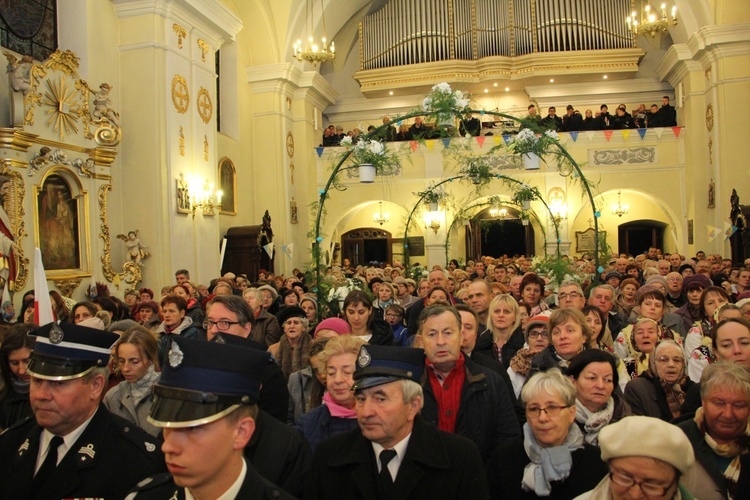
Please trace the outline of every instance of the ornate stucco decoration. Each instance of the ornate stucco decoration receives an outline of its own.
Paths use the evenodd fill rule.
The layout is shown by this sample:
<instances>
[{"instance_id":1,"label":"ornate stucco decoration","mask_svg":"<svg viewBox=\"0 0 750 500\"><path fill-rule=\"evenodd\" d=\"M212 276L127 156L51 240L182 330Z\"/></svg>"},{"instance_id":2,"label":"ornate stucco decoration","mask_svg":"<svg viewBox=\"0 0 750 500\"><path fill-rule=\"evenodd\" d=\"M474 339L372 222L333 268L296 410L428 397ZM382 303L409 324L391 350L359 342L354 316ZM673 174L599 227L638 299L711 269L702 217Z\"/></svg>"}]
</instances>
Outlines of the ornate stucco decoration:
<instances>
[{"instance_id":1,"label":"ornate stucco decoration","mask_svg":"<svg viewBox=\"0 0 750 500\"><path fill-rule=\"evenodd\" d=\"M142 274L140 266L135 262L131 260L124 263L122 272L118 273L113 267L111 261L111 247L110 230L108 225L107 204L107 197L108 193L112 188L112 184L105 184L99 187L98 197L99 207L100 229L100 237L104 243L103 254L101 258L105 278L117 287L123 282L129 285L128 289L135 289L142 280Z\"/></svg>"},{"instance_id":2,"label":"ornate stucco decoration","mask_svg":"<svg viewBox=\"0 0 750 500\"><path fill-rule=\"evenodd\" d=\"M201 52L201 58L202 62L206 62L206 56L209 50L209 45L203 40L199 38L197 41L197 44Z\"/></svg>"},{"instance_id":3,"label":"ornate stucco decoration","mask_svg":"<svg viewBox=\"0 0 750 500\"><path fill-rule=\"evenodd\" d=\"M7 214L11 224L11 231L17 246L16 255L16 276L13 288L13 291L19 291L25 287L29 272L29 260L24 254L22 240L29 235L25 231L24 215L25 217L24 202L24 198L26 194L26 188L24 184L23 176L18 172L9 168L11 164L11 160L3 159L0 174L10 178L12 186L7 195L4 208Z\"/></svg>"},{"instance_id":4,"label":"ornate stucco decoration","mask_svg":"<svg viewBox=\"0 0 750 500\"><path fill-rule=\"evenodd\" d=\"M41 113L42 120L64 141L67 136L77 134L82 127L85 139L94 139L101 146L116 146L121 140L121 131L119 125L119 115L111 106L109 96L112 86L103 82L95 92L87 83L78 76L78 57L71 51L62 52L58 50L42 63L36 63L32 65L29 78L29 89L23 99L25 108L24 125L34 125L37 114Z\"/></svg>"},{"instance_id":5,"label":"ornate stucco decoration","mask_svg":"<svg viewBox=\"0 0 750 500\"><path fill-rule=\"evenodd\" d=\"M175 75L172 80L171 89L171 96L173 104L178 113L182 114L186 113L189 107L189 92L185 78L180 75Z\"/></svg>"},{"instance_id":6,"label":"ornate stucco decoration","mask_svg":"<svg viewBox=\"0 0 750 500\"><path fill-rule=\"evenodd\" d=\"M175 22L172 27L173 30L177 36L178 40L177 45L179 49L183 49L183 39L187 38L187 32L185 28Z\"/></svg>"},{"instance_id":7,"label":"ornate stucco decoration","mask_svg":"<svg viewBox=\"0 0 750 500\"><path fill-rule=\"evenodd\" d=\"M612 150L599 150L589 151L591 165L612 165L635 164L652 164L658 162L657 153L657 149L653 147L639 147L635 148L627 148Z\"/></svg>"},{"instance_id":8,"label":"ornate stucco decoration","mask_svg":"<svg viewBox=\"0 0 750 500\"><path fill-rule=\"evenodd\" d=\"M81 284L82 278L73 278L67 279L53 280L56 286L60 292L64 297L71 297L75 289Z\"/></svg>"},{"instance_id":9,"label":"ornate stucco decoration","mask_svg":"<svg viewBox=\"0 0 750 500\"><path fill-rule=\"evenodd\" d=\"M33 176L42 168L50 164L61 164L76 168L80 176L92 177L93 173L92 170L95 165L95 161L91 158L84 159L78 158L74 159L70 159L64 151L60 149L53 150L45 146L40 149L29 163L27 176Z\"/></svg>"},{"instance_id":10,"label":"ornate stucco decoration","mask_svg":"<svg viewBox=\"0 0 750 500\"><path fill-rule=\"evenodd\" d=\"M213 108L212 102L208 91L204 87L200 87L197 97L197 101L196 105L200 116L204 123L208 124L210 121L212 116Z\"/></svg>"}]
</instances>

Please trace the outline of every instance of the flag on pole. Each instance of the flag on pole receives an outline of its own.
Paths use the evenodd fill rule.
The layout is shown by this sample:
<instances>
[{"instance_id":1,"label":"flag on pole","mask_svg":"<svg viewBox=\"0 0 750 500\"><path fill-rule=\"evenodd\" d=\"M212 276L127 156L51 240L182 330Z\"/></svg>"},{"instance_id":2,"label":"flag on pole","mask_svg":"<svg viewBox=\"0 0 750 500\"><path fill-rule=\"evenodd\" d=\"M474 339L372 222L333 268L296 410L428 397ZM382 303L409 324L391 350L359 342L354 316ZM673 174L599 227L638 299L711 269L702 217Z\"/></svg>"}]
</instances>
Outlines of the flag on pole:
<instances>
[{"instance_id":1,"label":"flag on pole","mask_svg":"<svg viewBox=\"0 0 750 500\"><path fill-rule=\"evenodd\" d=\"M40 248L35 248L34 271L34 293L35 299L34 320L37 325L43 326L52 322L56 321L52 307L46 276L42 260Z\"/></svg>"}]
</instances>

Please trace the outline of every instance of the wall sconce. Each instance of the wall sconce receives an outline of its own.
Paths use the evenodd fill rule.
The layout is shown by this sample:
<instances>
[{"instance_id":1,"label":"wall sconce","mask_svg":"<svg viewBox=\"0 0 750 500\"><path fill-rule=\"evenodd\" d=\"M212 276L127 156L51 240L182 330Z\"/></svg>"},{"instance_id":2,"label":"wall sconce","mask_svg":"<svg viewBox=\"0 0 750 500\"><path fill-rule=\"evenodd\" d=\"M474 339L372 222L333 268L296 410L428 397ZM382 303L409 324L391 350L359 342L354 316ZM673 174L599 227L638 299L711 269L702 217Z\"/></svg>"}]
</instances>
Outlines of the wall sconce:
<instances>
[{"instance_id":1,"label":"wall sconce","mask_svg":"<svg viewBox=\"0 0 750 500\"><path fill-rule=\"evenodd\" d=\"M382 226L386 223L388 223L390 219L390 215L383 212L382 201L379 201L379 212L374 214L373 215L373 221L378 224Z\"/></svg>"},{"instance_id":2,"label":"wall sconce","mask_svg":"<svg viewBox=\"0 0 750 500\"><path fill-rule=\"evenodd\" d=\"M611 210L614 215L621 217L629 212L629 204L621 204L621 193L618 189L617 195L618 199L616 206L614 203L611 207Z\"/></svg>"},{"instance_id":3,"label":"wall sconce","mask_svg":"<svg viewBox=\"0 0 750 500\"><path fill-rule=\"evenodd\" d=\"M435 234L437 234L441 226L439 219L441 212L427 211L424 216L425 229L432 229Z\"/></svg>"},{"instance_id":4,"label":"wall sconce","mask_svg":"<svg viewBox=\"0 0 750 500\"><path fill-rule=\"evenodd\" d=\"M552 214L553 219L556 225L559 225L562 221L567 220L567 207L564 202L553 202L550 206L550 210Z\"/></svg>"},{"instance_id":5,"label":"wall sconce","mask_svg":"<svg viewBox=\"0 0 750 500\"><path fill-rule=\"evenodd\" d=\"M492 218L506 219L508 214L508 212L506 208L499 208L495 206L494 206L489 209L489 213Z\"/></svg>"},{"instance_id":6,"label":"wall sconce","mask_svg":"<svg viewBox=\"0 0 750 500\"><path fill-rule=\"evenodd\" d=\"M221 190L216 191L214 183L209 183L207 179L203 184L198 178L193 178L188 185L190 196L192 217L194 220L197 209L201 209L203 215L215 215L215 209L219 208L221 204L221 200L223 193Z\"/></svg>"}]
</instances>

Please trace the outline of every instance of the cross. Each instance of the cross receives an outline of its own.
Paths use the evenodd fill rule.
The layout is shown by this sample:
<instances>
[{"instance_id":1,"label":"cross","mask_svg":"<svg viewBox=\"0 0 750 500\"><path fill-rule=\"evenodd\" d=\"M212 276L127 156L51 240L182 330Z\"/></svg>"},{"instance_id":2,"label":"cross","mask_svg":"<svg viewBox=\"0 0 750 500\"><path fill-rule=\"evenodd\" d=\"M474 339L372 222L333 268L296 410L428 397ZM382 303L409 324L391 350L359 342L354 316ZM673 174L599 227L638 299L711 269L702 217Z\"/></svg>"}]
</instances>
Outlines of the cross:
<instances>
[{"instance_id":1,"label":"cross","mask_svg":"<svg viewBox=\"0 0 750 500\"><path fill-rule=\"evenodd\" d=\"M179 81L175 86L174 96L178 99L179 103L178 105L180 108L184 108L187 106L187 102L189 98L188 93L187 95L187 90L184 85Z\"/></svg>"},{"instance_id":2,"label":"cross","mask_svg":"<svg viewBox=\"0 0 750 500\"><path fill-rule=\"evenodd\" d=\"M198 108L201 115L206 116L210 116L211 112L211 104L208 95L204 94L200 94L198 101Z\"/></svg>"}]
</instances>

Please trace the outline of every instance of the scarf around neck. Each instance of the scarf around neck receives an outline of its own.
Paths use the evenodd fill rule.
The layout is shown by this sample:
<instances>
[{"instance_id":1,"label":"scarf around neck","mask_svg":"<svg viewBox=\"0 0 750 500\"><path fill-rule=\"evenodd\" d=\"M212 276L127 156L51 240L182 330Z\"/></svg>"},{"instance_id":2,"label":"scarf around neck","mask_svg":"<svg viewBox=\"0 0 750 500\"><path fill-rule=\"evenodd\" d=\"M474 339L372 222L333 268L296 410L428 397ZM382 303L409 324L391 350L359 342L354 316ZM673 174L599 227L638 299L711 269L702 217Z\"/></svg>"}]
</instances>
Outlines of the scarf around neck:
<instances>
[{"instance_id":1,"label":"scarf around neck","mask_svg":"<svg viewBox=\"0 0 750 500\"><path fill-rule=\"evenodd\" d=\"M562 445L553 447L542 447L537 441L528 423L523 426L524 436L524 449L531 462L525 467L522 482L522 490L527 491L532 491L538 496L549 496L551 492L551 481L563 481L569 476L572 466L572 452L583 447L585 438L576 424L571 425L565 441Z\"/></svg>"},{"instance_id":2,"label":"scarf around neck","mask_svg":"<svg viewBox=\"0 0 750 500\"><path fill-rule=\"evenodd\" d=\"M533 359L539 352L533 352L527 348L521 348L510 361L510 368L521 376L527 376L531 368L531 363Z\"/></svg>"},{"instance_id":3,"label":"scarf around neck","mask_svg":"<svg viewBox=\"0 0 750 500\"><path fill-rule=\"evenodd\" d=\"M592 412L585 407L578 398L576 401L576 421L584 425L585 437L584 435L585 442L593 445L598 446L598 435L600 430L611 422L614 412L614 401L611 396L603 408L596 412Z\"/></svg>"},{"instance_id":4,"label":"scarf around neck","mask_svg":"<svg viewBox=\"0 0 750 500\"><path fill-rule=\"evenodd\" d=\"M134 405L137 406L140 402L151 394L152 386L160 379L160 374L155 371L153 364L149 366L149 368L145 375L139 380L134 383L128 383L132 397L134 401Z\"/></svg>"},{"instance_id":5,"label":"scarf around neck","mask_svg":"<svg viewBox=\"0 0 750 500\"><path fill-rule=\"evenodd\" d=\"M340 405L334 401L332 397L329 392L326 392L322 398L323 402L327 407L332 417L343 418L348 419L352 419L357 417L355 408L350 409Z\"/></svg>"},{"instance_id":6,"label":"scarf around neck","mask_svg":"<svg viewBox=\"0 0 750 500\"><path fill-rule=\"evenodd\" d=\"M731 443L724 444L720 444L713 439L707 431L703 408L701 406L695 413L694 421L698 427L705 441L714 453L718 456L723 458L732 459L728 466L723 472L727 491L729 499L739 498L737 489L741 468L741 464L740 457L748 453L750 445L750 421L746 428L744 434Z\"/></svg>"}]
</instances>

